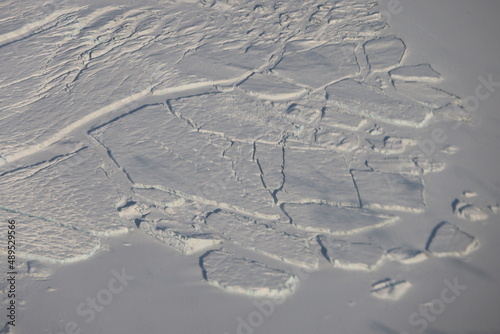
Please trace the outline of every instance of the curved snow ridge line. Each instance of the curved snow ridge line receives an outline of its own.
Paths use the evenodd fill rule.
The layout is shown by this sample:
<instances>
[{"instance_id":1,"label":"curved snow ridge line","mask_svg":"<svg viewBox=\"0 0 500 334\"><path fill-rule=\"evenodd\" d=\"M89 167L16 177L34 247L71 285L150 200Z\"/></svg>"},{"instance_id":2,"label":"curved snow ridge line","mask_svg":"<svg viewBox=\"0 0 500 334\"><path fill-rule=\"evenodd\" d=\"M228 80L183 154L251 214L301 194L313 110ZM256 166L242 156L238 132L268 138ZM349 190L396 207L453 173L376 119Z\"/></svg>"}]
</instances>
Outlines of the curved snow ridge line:
<instances>
[{"instance_id":1,"label":"curved snow ridge line","mask_svg":"<svg viewBox=\"0 0 500 334\"><path fill-rule=\"evenodd\" d=\"M45 149L63 138L78 128L88 124L111 112L136 102L149 95L153 96L173 94L198 88L210 88L218 84L225 84L230 80L223 80L221 81L215 81L201 82L182 85L180 86L167 88L155 91L154 88L149 88L125 98L121 99L99 109L70 124L39 144L36 144L12 155L4 156L4 160L0 160L0 166L4 164L13 162L21 159Z\"/></svg>"},{"instance_id":2,"label":"curved snow ridge line","mask_svg":"<svg viewBox=\"0 0 500 334\"><path fill-rule=\"evenodd\" d=\"M244 215L266 220L276 220L281 218L278 214L272 215L249 211L243 208L226 203L222 202L218 202L214 200L206 199L200 196L192 195L173 189L160 185L147 185L138 183L134 183L133 186L134 188L143 189L155 189L163 191L182 198L188 199L201 204L215 206L221 209L226 210Z\"/></svg>"},{"instance_id":3,"label":"curved snow ridge line","mask_svg":"<svg viewBox=\"0 0 500 334\"><path fill-rule=\"evenodd\" d=\"M87 5L82 7L75 8L64 10L60 10L53 13L47 17L43 19L26 25L20 28L5 34L0 35L0 47L5 45L22 39L29 36L36 30L40 28L58 18L63 15L73 13L89 7Z\"/></svg>"}]
</instances>

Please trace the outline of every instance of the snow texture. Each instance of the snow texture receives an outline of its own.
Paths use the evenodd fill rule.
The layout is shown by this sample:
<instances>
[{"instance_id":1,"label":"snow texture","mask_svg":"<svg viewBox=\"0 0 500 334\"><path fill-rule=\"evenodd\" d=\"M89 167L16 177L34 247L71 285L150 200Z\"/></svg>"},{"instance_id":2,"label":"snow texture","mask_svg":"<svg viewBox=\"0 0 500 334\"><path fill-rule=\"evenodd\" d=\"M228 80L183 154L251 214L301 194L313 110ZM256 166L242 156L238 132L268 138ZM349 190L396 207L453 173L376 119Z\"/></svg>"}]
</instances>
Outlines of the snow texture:
<instances>
[{"instance_id":1,"label":"snow texture","mask_svg":"<svg viewBox=\"0 0 500 334\"><path fill-rule=\"evenodd\" d=\"M205 279L211 284L231 292L250 295L250 296L274 298L282 298L292 293L296 290L298 283L298 278L293 275L277 269L271 268L260 263L243 258L233 256L227 253L216 251L212 251L201 257L200 262L203 269Z\"/></svg>"},{"instance_id":2,"label":"snow texture","mask_svg":"<svg viewBox=\"0 0 500 334\"><path fill-rule=\"evenodd\" d=\"M441 257L453 256L458 257L465 256L476 250L479 246L478 240L474 237L462 231L457 227L447 222L442 222L435 227L427 243L426 249L436 256Z\"/></svg>"},{"instance_id":3,"label":"snow texture","mask_svg":"<svg viewBox=\"0 0 500 334\"><path fill-rule=\"evenodd\" d=\"M360 242L351 242L344 240L335 239L329 236L323 235L318 236L318 240L322 247L324 255L333 265L336 268L351 270L370 271L376 270L380 266L384 259L385 253L383 249L373 244Z\"/></svg>"}]
</instances>

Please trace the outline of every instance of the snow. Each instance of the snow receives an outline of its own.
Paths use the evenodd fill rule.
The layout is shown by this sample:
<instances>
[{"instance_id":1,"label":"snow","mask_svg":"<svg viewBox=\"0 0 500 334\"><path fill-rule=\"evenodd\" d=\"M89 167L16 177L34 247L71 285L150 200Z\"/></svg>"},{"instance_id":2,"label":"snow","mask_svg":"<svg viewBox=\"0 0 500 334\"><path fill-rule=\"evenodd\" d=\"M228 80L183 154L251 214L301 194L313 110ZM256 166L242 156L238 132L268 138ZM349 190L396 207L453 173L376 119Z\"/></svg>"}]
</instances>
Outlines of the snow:
<instances>
[{"instance_id":1,"label":"snow","mask_svg":"<svg viewBox=\"0 0 500 334\"><path fill-rule=\"evenodd\" d=\"M373 244L361 242L350 242L345 240L335 239L331 237L323 235L320 235L318 238L325 255L334 267L349 270L372 271L377 269L382 263L385 257L385 253L383 249Z\"/></svg>"},{"instance_id":2,"label":"snow","mask_svg":"<svg viewBox=\"0 0 500 334\"><path fill-rule=\"evenodd\" d=\"M434 82L442 80L442 76L431 67L430 64L418 64L420 65L407 66L399 67L392 70L389 73L392 79L408 81L409 82L415 82L419 81L426 82Z\"/></svg>"},{"instance_id":3,"label":"snow","mask_svg":"<svg viewBox=\"0 0 500 334\"><path fill-rule=\"evenodd\" d=\"M372 295L378 298L383 299L397 300L401 298L411 286L409 282L402 280L398 281L392 280L390 278L377 282L372 285Z\"/></svg>"},{"instance_id":4,"label":"snow","mask_svg":"<svg viewBox=\"0 0 500 334\"><path fill-rule=\"evenodd\" d=\"M457 227L447 222L442 222L435 227L427 243L426 249L434 255L439 257L450 256L465 256L474 251L479 247L479 243L476 238L461 230Z\"/></svg>"},{"instance_id":5,"label":"snow","mask_svg":"<svg viewBox=\"0 0 500 334\"><path fill-rule=\"evenodd\" d=\"M11 213L10 217L16 222L16 227L15 231L18 236L18 241L15 245L18 250L17 255L27 259L58 263L67 263L79 261L88 258L98 251L101 243L99 238L87 232L77 230L63 226L55 222L37 217L23 216L17 214ZM1 249L7 250L7 241L3 239Z\"/></svg>"},{"instance_id":6,"label":"snow","mask_svg":"<svg viewBox=\"0 0 500 334\"><path fill-rule=\"evenodd\" d=\"M206 280L210 283L216 286L231 292L244 294L259 297L282 298L294 292L298 284L298 280L296 276L277 269L268 267L260 263L246 259L232 256L224 252L214 251L206 254L200 260Z\"/></svg>"},{"instance_id":7,"label":"snow","mask_svg":"<svg viewBox=\"0 0 500 334\"><path fill-rule=\"evenodd\" d=\"M423 212L425 205L423 195L424 187L420 177L412 175L406 175L398 173L389 173L375 172L368 170L353 170L352 173L358 190L360 195L360 199L363 207L374 209L382 209L409 212Z\"/></svg>"},{"instance_id":8,"label":"snow","mask_svg":"<svg viewBox=\"0 0 500 334\"><path fill-rule=\"evenodd\" d=\"M464 219L471 221L479 221L488 220L489 216L486 211L479 207L469 203L457 200L454 204L454 210L457 216ZM470 196L464 196L467 197L472 197Z\"/></svg>"},{"instance_id":9,"label":"snow","mask_svg":"<svg viewBox=\"0 0 500 334\"><path fill-rule=\"evenodd\" d=\"M387 70L396 66L400 63L406 50L406 46L402 40L394 36L388 36L380 38L367 41L364 45L364 50L370 69L374 71Z\"/></svg>"},{"instance_id":10,"label":"snow","mask_svg":"<svg viewBox=\"0 0 500 334\"><path fill-rule=\"evenodd\" d=\"M333 105L350 112L371 118L386 123L418 128L423 126L429 121L432 116L431 110L404 98L395 99L379 91L375 88L361 83L352 79L346 79L327 87L326 91L328 95L329 102Z\"/></svg>"},{"instance_id":11,"label":"snow","mask_svg":"<svg viewBox=\"0 0 500 334\"><path fill-rule=\"evenodd\" d=\"M386 254L389 260L396 261L405 264L412 264L421 262L427 260L428 256L425 252L417 249L406 248L402 247L399 247L388 250Z\"/></svg>"},{"instance_id":12,"label":"snow","mask_svg":"<svg viewBox=\"0 0 500 334\"><path fill-rule=\"evenodd\" d=\"M358 233L372 229L379 228L397 221L397 217L369 210L354 208L346 208L333 206L326 204L284 204L284 210L292 220L293 224L299 228L312 232L323 233L328 233L334 235L348 235Z\"/></svg>"},{"instance_id":13,"label":"snow","mask_svg":"<svg viewBox=\"0 0 500 334\"><path fill-rule=\"evenodd\" d=\"M284 165L284 172L285 176L283 188L276 195L280 202L296 203L321 202L345 206L355 206L359 205L359 200L352 179L345 162L343 155L339 153L323 150L318 151L314 150L289 149L285 152Z\"/></svg>"},{"instance_id":14,"label":"snow","mask_svg":"<svg viewBox=\"0 0 500 334\"><path fill-rule=\"evenodd\" d=\"M311 41L298 41L289 43L286 47L281 61L273 69L278 75L292 79L295 83L314 88L318 88L332 82L348 76L352 76L360 70L354 52L355 44L349 44L345 43L339 44L327 44L311 47ZM325 67L330 70L324 71Z\"/></svg>"},{"instance_id":15,"label":"snow","mask_svg":"<svg viewBox=\"0 0 500 334\"><path fill-rule=\"evenodd\" d=\"M168 0L119 3L73 0L25 1L21 3L10 0L0 3L0 214L3 221L17 220L17 327L6 325L0 332L62 333L74 322L82 333L126 333L130 332L217 333L250 332L291 333L315 332L404 333L420 331L411 319L427 304L431 313L445 286L458 280L467 290L432 321L424 317L429 332L487 332L498 328L498 268L492 265L499 250L497 215L499 211L498 170L498 42L498 4L489 0L473 5L463 0L402 2L395 8L394 1L333 0L329 1ZM113 267L134 275L132 282L88 322L77 313L78 305L110 290ZM5 237L0 248L0 272L7 273ZM480 304L482 312L469 312ZM8 292L5 280L0 290Z\"/></svg>"},{"instance_id":16,"label":"snow","mask_svg":"<svg viewBox=\"0 0 500 334\"><path fill-rule=\"evenodd\" d=\"M231 241L245 248L247 248L290 264L308 269L317 269L318 265L318 260L314 253L310 250L307 239L300 238L289 234L277 231L274 229L261 223L247 220L247 219L226 213L217 212L209 215L206 220L207 225Z\"/></svg>"},{"instance_id":17,"label":"snow","mask_svg":"<svg viewBox=\"0 0 500 334\"><path fill-rule=\"evenodd\" d=\"M393 84L395 88L398 93L429 108L438 109L451 104L456 104L460 101L457 97L442 90L428 85L417 82L410 82L395 80L393 80Z\"/></svg>"},{"instance_id":18,"label":"snow","mask_svg":"<svg viewBox=\"0 0 500 334\"><path fill-rule=\"evenodd\" d=\"M91 147L82 147L74 151L54 156L52 152L48 152L50 159L31 165L23 166L12 170L4 169L0 181L0 186L4 189L9 189L9 195L2 196L2 207L7 210L17 212L55 222L67 227L97 235L109 235L126 233L127 229L122 223L115 208L121 199L113 187L101 165L100 158Z\"/></svg>"}]
</instances>

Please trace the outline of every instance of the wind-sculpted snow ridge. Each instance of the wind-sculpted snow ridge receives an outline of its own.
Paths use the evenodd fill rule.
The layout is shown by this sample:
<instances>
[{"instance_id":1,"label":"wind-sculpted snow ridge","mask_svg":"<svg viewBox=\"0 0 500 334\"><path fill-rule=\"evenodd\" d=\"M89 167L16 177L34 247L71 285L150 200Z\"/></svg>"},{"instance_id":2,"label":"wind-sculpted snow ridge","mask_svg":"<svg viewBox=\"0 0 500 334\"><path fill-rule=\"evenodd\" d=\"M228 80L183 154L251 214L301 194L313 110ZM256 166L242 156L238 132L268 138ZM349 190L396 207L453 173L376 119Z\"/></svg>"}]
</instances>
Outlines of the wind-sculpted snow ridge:
<instances>
[{"instance_id":1,"label":"wind-sculpted snow ridge","mask_svg":"<svg viewBox=\"0 0 500 334\"><path fill-rule=\"evenodd\" d=\"M400 37L384 34L387 24L373 1L337 0L327 3L315 0L269 1L256 5L254 1L194 0L151 4L108 6L92 1L81 8L62 3L48 13L40 13L37 1L23 1L23 5L10 1L0 4L0 55L3 71L0 80L0 188L0 207L41 228L31 234L33 248L27 247L26 256L46 261L69 262L92 255L101 236L122 233L134 227L185 255L205 253L200 262L206 280L229 291L277 298L294 292L299 278L271 266L279 260L284 267L318 270L327 259L338 269L376 270L385 258L408 265L425 260L429 255L466 254L477 245L472 237L442 226L433 233L425 252L393 244L387 252L373 243L337 239L392 227L399 220L398 213L411 214L426 211L424 174L442 171L446 166L446 155L455 152L455 146L438 147L432 156L416 150L420 139L426 137L426 127L445 118L467 119L459 98L439 87L443 77L428 64L407 63L407 46ZM398 298L408 285L393 281L373 288L372 293L382 298ZM471 220L487 219L480 209L460 203L455 209L457 216ZM67 234L82 250L65 245L52 251L43 244L53 244L54 236ZM315 254L321 249L325 259Z\"/></svg>"}]
</instances>

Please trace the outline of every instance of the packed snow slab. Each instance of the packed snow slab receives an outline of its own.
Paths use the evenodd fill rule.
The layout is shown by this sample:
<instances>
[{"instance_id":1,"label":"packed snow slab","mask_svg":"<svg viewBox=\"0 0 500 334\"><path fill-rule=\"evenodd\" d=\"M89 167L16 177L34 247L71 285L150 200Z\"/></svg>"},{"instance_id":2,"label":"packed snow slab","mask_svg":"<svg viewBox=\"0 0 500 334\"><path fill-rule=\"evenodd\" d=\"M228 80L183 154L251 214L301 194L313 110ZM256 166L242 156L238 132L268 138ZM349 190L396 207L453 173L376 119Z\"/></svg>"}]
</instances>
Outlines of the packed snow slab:
<instances>
[{"instance_id":1,"label":"packed snow slab","mask_svg":"<svg viewBox=\"0 0 500 334\"><path fill-rule=\"evenodd\" d=\"M418 65L408 66L404 66L393 69L389 73L392 79L407 81L420 82L428 82L426 83L436 82L442 79L441 75L437 72L428 64L420 64Z\"/></svg>"},{"instance_id":2,"label":"packed snow slab","mask_svg":"<svg viewBox=\"0 0 500 334\"><path fill-rule=\"evenodd\" d=\"M79 126L117 109L128 106L151 92L152 83L158 87L162 81L175 81L179 85L187 82L175 74L172 66L182 55L183 50L177 47L175 39L167 40L158 36L163 28L169 31L173 30L173 26L162 27L170 18L175 20L176 10L156 16L149 11L138 11L133 8L112 6L100 8L86 6L59 10L37 21L29 21L20 29L26 33L14 37L10 45L0 48L3 69L7 69L0 83L0 95L3 100L0 139L3 143L1 156L14 157L21 153L28 154L51 142L56 141ZM158 40L163 40L161 57L152 55L151 48L157 47Z\"/></svg>"},{"instance_id":3,"label":"packed snow slab","mask_svg":"<svg viewBox=\"0 0 500 334\"><path fill-rule=\"evenodd\" d=\"M387 26L386 21L382 14L372 9L378 4L373 1L367 1L361 2L350 0L343 0L333 3L326 3L316 6L315 10L310 15L304 16L300 14L296 15L298 22L302 18L305 22L305 29L299 31L295 34L314 37L316 39L340 42L348 40L357 41L361 41L370 39L378 35L380 31Z\"/></svg>"},{"instance_id":4,"label":"packed snow slab","mask_svg":"<svg viewBox=\"0 0 500 334\"><path fill-rule=\"evenodd\" d=\"M186 200L180 197L174 195L165 191L153 188L140 188L134 187L133 190L134 198L136 198L140 201L149 203L155 206L160 208L173 207L178 207L184 205L186 202Z\"/></svg>"},{"instance_id":5,"label":"packed snow slab","mask_svg":"<svg viewBox=\"0 0 500 334\"><path fill-rule=\"evenodd\" d=\"M481 208L477 206L457 199L453 204L455 214L460 218L475 222L476 221L482 221L486 220L490 217L487 212Z\"/></svg>"},{"instance_id":6,"label":"packed snow slab","mask_svg":"<svg viewBox=\"0 0 500 334\"><path fill-rule=\"evenodd\" d=\"M337 268L352 270L371 271L376 269L382 262L384 258L385 252L383 249L370 243L352 242L337 239L331 236L323 235L318 235L318 241L322 248L323 253L328 260Z\"/></svg>"},{"instance_id":7,"label":"packed snow slab","mask_svg":"<svg viewBox=\"0 0 500 334\"><path fill-rule=\"evenodd\" d=\"M148 97L174 93L180 96L190 96L194 88L206 92L213 90L214 85L236 85L254 72L269 70L281 59L286 40L292 38L306 40L320 39L342 41L333 52L343 52L347 39L360 39L376 35L385 24L381 13L370 13L375 4L371 2L345 1L330 5L323 5L314 13L300 1L294 1L276 8L270 4L256 6L251 2L241 2L225 6L205 6L199 1L182 1L139 9L131 6L103 6L93 5L69 8L64 6L48 15L31 10L20 19L11 3L0 25L5 32L0 38L0 57L6 70L0 81L0 96L3 100L0 139L3 144L0 154L10 162L26 156L61 139L78 128L90 125L112 112L124 113L144 104ZM338 65L339 60L327 54L333 46L317 45L316 54ZM355 56L350 50L345 56L344 64L356 64ZM323 80L328 72L328 67L313 75L319 74ZM313 16L322 20L310 21ZM40 124L34 129L32 124Z\"/></svg>"},{"instance_id":8,"label":"packed snow slab","mask_svg":"<svg viewBox=\"0 0 500 334\"><path fill-rule=\"evenodd\" d=\"M402 247L398 247L388 250L386 254L387 259L404 264L412 264L421 262L426 260L429 256L423 251L416 249Z\"/></svg>"},{"instance_id":9,"label":"packed snow slab","mask_svg":"<svg viewBox=\"0 0 500 334\"><path fill-rule=\"evenodd\" d=\"M292 84L280 79L274 75L255 73L237 86L252 96L262 99L271 101L290 100L306 93L307 91L305 88Z\"/></svg>"},{"instance_id":10,"label":"packed snow slab","mask_svg":"<svg viewBox=\"0 0 500 334\"><path fill-rule=\"evenodd\" d=\"M328 233L334 235L349 235L372 229L381 227L392 223L398 219L398 217L380 213L374 211L356 208L346 208L322 204L313 204L285 204L284 208L294 225L301 229L308 231L322 233Z\"/></svg>"},{"instance_id":11,"label":"packed snow slab","mask_svg":"<svg viewBox=\"0 0 500 334\"><path fill-rule=\"evenodd\" d=\"M431 110L408 99L389 96L378 90L374 87L369 86L351 79L345 79L326 88L329 102L338 107L349 112L362 115L378 121L417 128L425 125L432 115Z\"/></svg>"},{"instance_id":12,"label":"packed snow slab","mask_svg":"<svg viewBox=\"0 0 500 334\"><path fill-rule=\"evenodd\" d=\"M146 107L103 126L90 133L109 150L111 156L132 181L136 187L160 189L194 201L267 218L280 218L280 212L274 205L272 197L262 184L259 167L252 159L253 145L233 142L215 135L197 132L181 118L175 116L161 105ZM142 129L148 129L147 133Z\"/></svg>"},{"instance_id":13,"label":"packed snow slab","mask_svg":"<svg viewBox=\"0 0 500 334\"><path fill-rule=\"evenodd\" d=\"M412 146L414 141L404 138L398 138L390 137L384 139L384 142L380 148L380 142L372 140L369 141L371 145L374 145L373 151L382 153L384 156L373 154L362 154L356 157L351 165L353 168L360 169L368 167L374 171L379 172L396 173L400 174L420 176L424 174L443 171L446 166L445 162L436 159L417 152L415 155L402 155L408 148Z\"/></svg>"},{"instance_id":14,"label":"packed snow slab","mask_svg":"<svg viewBox=\"0 0 500 334\"><path fill-rule=\"evenodd\" d=\"M208 233L202 233L186 226L180 226L177 224L170 222L166 225L162 224L157 224L156 222L142 221L140 224L140 230L184 254L188 255L192 254L215 247L223 242L222 238L214 234Z\"/></svg>"},{"instance_id":15,"label":"packed snow slab","mask_svg":"<svg viewBox=\"0 0 500 334\"><path fill-rule=\"evenodd\" d=\"M368 123L366 118L344 112L336 108L329 107L324 109L324 114L321 119L320 124L321 128L335 128L349 131L354 132L358 131Z\"/></svg>"},{"instance_id":16,"label":"packed snow slab","mask_svg":"<svg viewBox=\"0 0 500 334\"><path fill-rule=\"evenodd\" d=\"M465 256L476 250L479 246L478 240L474 237L460 230L459 228L452 224L447 222L442 222L435 227L427 243L426 249L434 255L439 257L454 256L460 257L461 256Z\"/></svg>"},{"instance_id":17,"label":"packed snow slab","mask_svg":"<svg viewBox=\"0 0 500 334\"><path fill-rule=\"evenodd\" d=\"M285 181L282 191L277 193L278 200L283 203L294 203L325 202L338 205L347 206L359 206L359 201L355 187L342 154L334 151L324 150L315 150L295 148L290 148L285 151L284 168Z\"/></svg>"},{"instance_id":18,"label":"packed snow slab","mask_svg":"<svg viewBox=\"0 0 500 334\"><path fill-rule=\"evenodd\" d=\"M309 240L286 233L278 231L269 226L228 213L218 212L209 215L206 220L207 225L212 229L216 231L229 240L242 247L247 248L284 262L290 264L308 269L317 269L319 260L309 246Z\"/></svg>"},{"instance_id":19,"label":"packed snow slab","mask_svg":"<svg viewBox=\"0 0 500 334\"><path fill-rule=\"evenodd\" d=\"M350 44L346 43L340 44L327 44L316 46L313 41L295 41L287 44L282 60L272 70L279 75L291 79L296 83L315 88L321 87L331 82L356 74L359 70L354 51L356 44Z\"/></svg>"},{"instance_id":20,"label":"packed snow slab","mask_svg":"<svg viewBox=\"0 0 500 334\"><path fill-rule=\"evenodd\" d=\"M411 287L411 283L407 281L403 280L393 280L388 278L375 283L372 286L371 292L374 297L381 299L397 300L401 298L407 291Z\"/></svg>"},{"instance_id":21,"label":"packed snow slab","mask_svg":"<svg viewBox=\"0 0 500 334\"><path fill-rule=\"evenodd\" d=\"M397 80L393 80L393 84L396 92L408 98L429 108L438 109L453 103L458 104L460 100L459 98L447 92L420 82L409 82Z\"/></svg>"},{"instance_id":22,"label":"packed snow slab","mask_svg":"<svg viewBox=\"0 0 500 334\"><path fill-rule=\"evenodd\" d=\"M186 53L182 59L176 66L178 68L187 75L210 80L218 80L237 77L253 70L257 70L260 66L264 65L271 56L276 50L277 46L270 43L265 43L252 45L248 45L249 41L237 39L231 39L224 35L219 37L213 37L204 41L202 45L196 47L195 52L191 53Z\"/></svg>"},{"instance_id":23,"label":"packed snow slab","mask_svg":"<svg viewBox=\"0 0 500 334\"><path fill-rule=\"evenodd\" d=\"M170 100L167 102L170 109L173 113L182 119L193 128L201 132L213 134L226 139L241 142L252 142L256 141L273 142L279 142L282 136L282 132L287 129L278 117L279 116L270 103L260 101L260 100L239 94L233 93L217 93L213 94L205 94Z\"/></svg>"},{"instance_id":24,"label":"packed snow slab","mask_svg":"<svg viewBox=\"0 0 500 334\"><path fill-rule=\"evenodd\" d=\"M409 147L413 147L417 144L416 140L412 138L395 136L384 136L377 138L369 139L368 142L372 145L374 150L384 155L388 155L401 154L405 152Z\"/></svg>"},{"instance_id":25,"label":"packed snow slab","mask_svg":"<svg viewBox=\"0 0 500 334\"><path fill-rule=\"evenodd\" d=\"M9 246L15 246L15 251L17 255L27 259L58 263L66 263L73 262L85 259L93 255L98 249L100 245L99 238L86 232L67 227L54 222L39 218L16 214L12 214L8 221L14 221L16 237L15 244L9 244ZM7 252L7 238L2 238L1 252ZM2 225L2 233L6 236L9 229L6 223Z\"/></svg>"},{"instance_id":26,"label":"packed snow slab","mask_svg":"<svg viewBox=\"0 0 500 334\"><path fill-rule=\"evenodd\" d=\"M123 225L116 210L116 205L120 200L118 194L101 166L103 163L99 156L89 147L84 147L72 152L56 156L50 160L12 170L7 169L8 165L2 168L0 175L0 187L5 190L0 197L2 207L29 215L36 216L97 235L108 235L128 232L127 228Z\"/></svg>"},{"instance_id":27,"label":"packed snow slab","mask_svg":"<svg viewBox=\"0 0 500 334\"><path fill-rule=\"evenodd\" d=\"M425 207L423 196L424 187L420 177L412 175L405 175L397 173L384 173L367 170L353 170L352 172L361 201L362 207L367 208L393 210L407 212L422 212Z\"/></svg>"},{"instance_id":28,"label":"packed snow slab","mask_svg":"<svg viewBox=\"0 0 500 334\"><path fill-rule=\"evenodd\" d=\"M381 172L396 173L408 175L421 175L422 171L416 164L413 160L415 158L410 156L390 157L373 157L369 156L365 159L365 165L377 172Z\"/></svg>"},{"instance_id":29,"label":"packed snow slab","mask_svg":"<svg viewBox=\"0 0 500 334\"><path fill-rule=\"evenodd\" d=\"M394 36L387 36L367 41L364 45L364 49L370 69L374 71L386 70L397 66L401 61L406 50L406 47L402 40Z\"/></svg>"},{"instance_id":30,"label":"packed snow slab","mask_svg":"<svg viewBox=\"0 0 500 334\"><path fill-rule=\"evenodd\" d=\"M284 160L285 148L282 146L264 144L257 142L254 146L254 158L258 165L261 171L262 180L266 188L273 193L282 187L284 182Z\"/></svg>"},{"instance_id":31,"label":"packed snow slab","mask_svg":"<svg viewBox=\"0 0 500 334\"><path fill-rule=\"evenodd\" d=\"M299 281L296 276L278 269L271 268L260 263L243 258L238 257L219 251L213 251L208 253L200 258L200 264L202 268L204 278L210 283L230 292L244 294L258 297L281 298L289 295L295 292Z\"/></svg>"}]
</instances>

